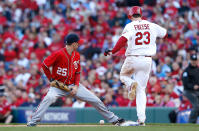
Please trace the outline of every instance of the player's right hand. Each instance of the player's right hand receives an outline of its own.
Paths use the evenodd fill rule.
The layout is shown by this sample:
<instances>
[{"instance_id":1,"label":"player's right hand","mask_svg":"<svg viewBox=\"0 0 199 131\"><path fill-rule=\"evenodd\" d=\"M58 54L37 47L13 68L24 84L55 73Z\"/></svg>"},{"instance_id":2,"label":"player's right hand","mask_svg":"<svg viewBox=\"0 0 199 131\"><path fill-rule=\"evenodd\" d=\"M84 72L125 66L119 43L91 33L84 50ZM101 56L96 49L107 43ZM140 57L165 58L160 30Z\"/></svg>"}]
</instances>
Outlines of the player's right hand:
<instances>
[{"instance_id":1,"label":"player's right hand","mask_svg":"<svg viewBox=\"0 0 199 131\"><path fill-rule=\"evenodd\" d=\"M108 49L106 50L105 50L104 54L105 56L112 55L112 50Z\"/></svg>"}]
</instances>

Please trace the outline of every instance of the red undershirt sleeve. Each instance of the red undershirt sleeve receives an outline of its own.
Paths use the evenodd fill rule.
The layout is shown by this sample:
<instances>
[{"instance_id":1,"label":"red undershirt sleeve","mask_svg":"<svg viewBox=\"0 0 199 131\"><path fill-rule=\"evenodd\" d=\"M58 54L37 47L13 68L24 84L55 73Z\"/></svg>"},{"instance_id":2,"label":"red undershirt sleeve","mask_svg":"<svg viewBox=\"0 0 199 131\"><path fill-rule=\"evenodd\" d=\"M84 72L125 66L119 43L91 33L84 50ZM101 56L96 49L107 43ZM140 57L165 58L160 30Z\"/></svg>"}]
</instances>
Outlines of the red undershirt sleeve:
<instances>
[{"instance_id":1,"label":"red undershirt sleeve","mask_svg":"<svg viewBox=\"0 0 199 131\"><path fill-rule=\"evenodd\" d=\"M127 43L127 39L123 36L121 36L114 47L113 46L112 53L113 54L114 54L119 51L119 50L127 45L126 41Z\"/></svg>"}]
</instances>

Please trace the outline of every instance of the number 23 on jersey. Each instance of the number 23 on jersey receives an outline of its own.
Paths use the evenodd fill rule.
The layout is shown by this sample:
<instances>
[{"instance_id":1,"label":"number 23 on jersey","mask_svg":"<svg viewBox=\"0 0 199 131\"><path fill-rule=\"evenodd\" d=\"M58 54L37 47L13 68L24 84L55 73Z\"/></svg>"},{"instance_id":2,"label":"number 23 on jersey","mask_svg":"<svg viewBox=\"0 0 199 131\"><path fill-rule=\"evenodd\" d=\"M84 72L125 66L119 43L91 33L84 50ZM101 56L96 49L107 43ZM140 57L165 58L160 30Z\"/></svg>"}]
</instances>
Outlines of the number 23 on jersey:
<instances>
[{"instance_id":1,"label":"number 23 on jersey","mask_svg":"<svg viewBox=\"0 0 199 131\"><path fill-rule=\"evenodd\" d=\"M147 31L143 33L141 32L137 32L136 34L135 45L144 45L142 44L148 45L150 42L150 33ZM143 38L144 40L142 40ZM145 38L146 39L144 39L144 38Z\"/></svg>"}]
</instances>

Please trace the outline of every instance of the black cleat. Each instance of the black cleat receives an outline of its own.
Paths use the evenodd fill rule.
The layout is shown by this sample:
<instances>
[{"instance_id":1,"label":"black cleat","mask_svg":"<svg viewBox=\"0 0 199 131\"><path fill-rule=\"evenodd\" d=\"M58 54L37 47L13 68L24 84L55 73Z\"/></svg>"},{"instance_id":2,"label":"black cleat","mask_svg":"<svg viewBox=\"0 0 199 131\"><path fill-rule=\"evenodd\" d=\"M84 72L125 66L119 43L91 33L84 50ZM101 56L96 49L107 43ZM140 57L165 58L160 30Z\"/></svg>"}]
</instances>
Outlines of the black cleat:
<instances>
[{"instance_id":1,"label":"black cleat","mask_svg":"<svg viewBox=\"0 0 199 131\"><path fill-rule=\"evenodd\" d=\"M145 126L145 122L140 122L142 121L137 120L139 126Z\"/></svg>"},{"instance_id":2,"label":"black cleat","mask_svg":"<svg viewBox=\"0 0 199 131\"><path fill-rule=\"evenodd\" d=\"M34 127L38 124L34 123L28 122L27 125L29 127Z\"/></svg>"},{"instance_id":3,"label":"black cleat","mask_svg":"<svg viewBox=\"0 0 199 131\"><path fill-rule=\"evenodd\" d=\"M126 121L122 118L120 118L116 121L111 123L114 125L119 126L124 122Z\"/></svg>"}]
</instances>

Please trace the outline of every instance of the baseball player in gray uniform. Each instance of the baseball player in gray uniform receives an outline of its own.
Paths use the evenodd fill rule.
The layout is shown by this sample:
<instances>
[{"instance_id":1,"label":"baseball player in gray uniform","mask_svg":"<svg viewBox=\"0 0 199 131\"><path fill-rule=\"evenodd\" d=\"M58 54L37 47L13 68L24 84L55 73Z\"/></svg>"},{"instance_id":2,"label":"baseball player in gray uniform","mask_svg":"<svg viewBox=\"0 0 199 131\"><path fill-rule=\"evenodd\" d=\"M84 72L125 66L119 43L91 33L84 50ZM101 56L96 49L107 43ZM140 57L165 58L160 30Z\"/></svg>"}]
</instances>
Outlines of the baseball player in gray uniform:
<instances>
[{"instance_id":1,"label":"baseball player in gray uniform","mask_svg":"<svg viewBox=\"0 0 199 131\"><path fill-rule=\"evenodd\" d=\"M69 96L69 95L81 100L87 102L93 106L107 121L115 125L119 125L124 122L124 119L120 118L119 118L112 112L107 109L101 100L81 84L79 84L80 78L80 73L81 69L80 62L80 54L75 50L78 48L78 44L79 38L76 34L70 34L66 37L65 42L66 46L58 51L47 57L42 64L42 68L45 74L51 82L49 90L47 94L41 102L34 113L33 114L31 119L27 124L27 126L36 126L37 124L42 118L44 114L50 105L55 102L58 97L63 96ZM48 68L52 67L52 71Z\"/></svg>"}]
</instances>

